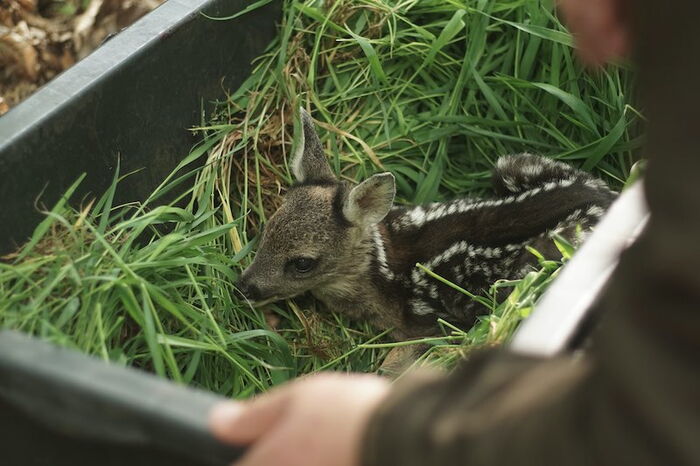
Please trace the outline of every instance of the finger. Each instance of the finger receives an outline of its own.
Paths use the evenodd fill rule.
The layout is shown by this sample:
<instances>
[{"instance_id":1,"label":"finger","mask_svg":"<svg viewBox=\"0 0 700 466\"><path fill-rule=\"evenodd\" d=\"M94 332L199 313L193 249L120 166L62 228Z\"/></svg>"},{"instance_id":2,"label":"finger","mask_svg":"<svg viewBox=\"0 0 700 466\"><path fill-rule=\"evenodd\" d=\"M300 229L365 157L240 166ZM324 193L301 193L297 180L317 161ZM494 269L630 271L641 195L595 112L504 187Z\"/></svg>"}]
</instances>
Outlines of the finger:
<instances>
[{"instance_id":1,"label":"finger","mask_svg":"<svg viewBox=\"0 0 700 466\"><path fill-rule=\"evenodd\" d=\"M214 435L222 442L243 445L254 442L268 431L272 429L284 414L290 397L290 389L284 387L248 402L224 402L213 407L209 416L209 426Z\"/></svg>"},{"instance_id":2,"label":"finger","mask_svg":"<svg viewBox=\"0 0 700 466\"><path fill-rule=\"evenodd\" d=\"M360 460L349 456L343 444L347 438L344 433L331 429L326 425L319 431L314 428L319 426L306 416L299 417L295 412L296 417L286 416L266 435L248 449L243 457L231 466L346 466L352 464L359 464Z\"/></svg>"},{"instance_id":3,"label":"finger","mask_svg":"<svg viewBox=\"0 0 700 466\"><path fill-rule=\"evenodd\" d=\"M296 466L303 466L316 465L331 466L327 462L323 463L316 462L314 456L314 449L309 445L300 445L304 443L298 437L298 431L291 431L285 428L272 431L270 435L260 439L260 441L251 446L243 457L231 466L268 466L273 465ZM306 438L310 435L307 431Z\"/></svg>"},{"instance_id":4,"label":"finger","mask_svg":"<svg viewBox=\"0 0 700 466\"><path fill-rule=\"evenodd\" d=\"M600 65L619 58L625 55L627 46L626 41L626 28L624 24L617 15L612 6L609 5L604 13L595 18L594 28L592 27L586 41L582 43L582 47L587 53L589 64Z\"/></svg>"},{"instance_id":5,"label":"finger","mask_svg":"<svg viewBox=\"0 0 700 466\"><path fill-rule=\"evenodd\" d=\"M595 66L600 66L606 62L626 55L628 47L627 15L621 0L595 0L591 1L573 0L560 0L559 5L564 14L566 22L576 41L578 54L584 63Z\"/></svg>"}]
</instances>

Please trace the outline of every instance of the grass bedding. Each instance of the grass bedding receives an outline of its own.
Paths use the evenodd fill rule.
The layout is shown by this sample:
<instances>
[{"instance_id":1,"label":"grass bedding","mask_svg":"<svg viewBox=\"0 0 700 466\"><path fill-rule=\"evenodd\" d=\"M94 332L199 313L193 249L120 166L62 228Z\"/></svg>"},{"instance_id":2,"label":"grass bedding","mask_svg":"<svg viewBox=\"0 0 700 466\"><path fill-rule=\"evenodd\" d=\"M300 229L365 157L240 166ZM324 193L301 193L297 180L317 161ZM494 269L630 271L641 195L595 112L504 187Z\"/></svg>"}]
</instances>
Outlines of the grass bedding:
<instances>
[{"instance_id":1,"label":"grass bedding","mask_svg":"<svg viewBox=\"0 0 700 466\"><path fill-rule=\"evenodd\" d=\"M102 358L150 370L162 376L230 396L245 397L295 377L319 370L375 371L388 347L396 345L368 326L321 310L311 298L301 298L256 309L236 297L232 283L251 258L261 226L274 211L292 178L289 169L299 105L311 109L332 166L343 179L360 180L385 169L397 175L398 203L415 203L488 193L489 171L498 155L528 151L544 154L594 172L619 189L628 178L635 151L641 144L639 113L627 103L632 91L632 72L619 66L587 74L575 61L571 39L547 3L531 0L463 1L407 0L285 1L279 36L255 63L252 75L238 91L225 97L197 131L202 141L148 200L140 204L113 205L121 174L117 172L112 187L96 201L69 199L77 183L52 210L21 250L0 262L0 326L21 330ZM444 321L445 337L428 339L431 349L423 359L448 368L474 348L505 342L558 270L560 262L541 261L541 267L517 282L497 282L492 290L471 290L490 311L473 329L461 330ZM504 302L496 302L494 289L505 285L515 288ZM175 192L181 193L175 201L159 206L160 197ZM560 242L564 260L572 253L570 246Z\"/></svg>"}]
</instances>

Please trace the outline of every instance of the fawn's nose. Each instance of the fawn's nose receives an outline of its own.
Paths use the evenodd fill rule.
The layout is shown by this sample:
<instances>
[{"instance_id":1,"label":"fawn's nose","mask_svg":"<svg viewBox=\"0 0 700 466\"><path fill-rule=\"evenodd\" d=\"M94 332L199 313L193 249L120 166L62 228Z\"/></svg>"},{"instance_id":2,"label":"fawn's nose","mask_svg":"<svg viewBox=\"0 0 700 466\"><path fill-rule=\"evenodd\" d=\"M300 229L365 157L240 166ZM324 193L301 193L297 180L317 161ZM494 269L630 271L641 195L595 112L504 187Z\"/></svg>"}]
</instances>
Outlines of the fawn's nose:
<instances>
[{"instance_id":1,"label":"fawn's nose","mask_svg":"<svg viewBox=\"0 0 700 466\"><path fill-rule=\"evenodd\" d=\"M254 284L249 282L243 275L234 284L240 293L246 298L252 301L259 300L261 296L260 290L258 286Z\"/></svg>"}]
</instances>

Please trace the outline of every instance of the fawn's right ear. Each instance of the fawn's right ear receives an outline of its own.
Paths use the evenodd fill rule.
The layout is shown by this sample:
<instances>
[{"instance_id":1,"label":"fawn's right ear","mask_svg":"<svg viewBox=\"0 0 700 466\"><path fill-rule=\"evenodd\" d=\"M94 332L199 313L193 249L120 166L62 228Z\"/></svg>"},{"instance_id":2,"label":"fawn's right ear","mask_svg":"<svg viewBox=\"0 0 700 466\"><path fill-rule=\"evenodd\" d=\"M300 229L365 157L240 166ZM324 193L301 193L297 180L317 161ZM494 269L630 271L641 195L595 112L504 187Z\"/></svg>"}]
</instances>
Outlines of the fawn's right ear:
<instances>
[{"instance_id":1,"label":"fawn's right ear","mask_svg":"<svg viewBox=\"0 0 700 466\"><path fill-rule=\"evenodd\" d=\"M376 174L353 188L345 201L342 210L345 218L356 225L363 226L370 226L379 223L389 212L392 206L395 195L395 177L390 173L386 172L384 173Z\"/></svg>"},{"instance_id":2,"label":"fawn's right ear","mask_svg":"<svg viewBox=\"0 0 700 466\"><path fill-rule=\"evenodd\" d=\"M300 112L302 127L301 137L292 162L292 171L298 182L329 181L335 179L324 153L310 114L304 108L300 108Z\"/></svg>"}]
</instances>

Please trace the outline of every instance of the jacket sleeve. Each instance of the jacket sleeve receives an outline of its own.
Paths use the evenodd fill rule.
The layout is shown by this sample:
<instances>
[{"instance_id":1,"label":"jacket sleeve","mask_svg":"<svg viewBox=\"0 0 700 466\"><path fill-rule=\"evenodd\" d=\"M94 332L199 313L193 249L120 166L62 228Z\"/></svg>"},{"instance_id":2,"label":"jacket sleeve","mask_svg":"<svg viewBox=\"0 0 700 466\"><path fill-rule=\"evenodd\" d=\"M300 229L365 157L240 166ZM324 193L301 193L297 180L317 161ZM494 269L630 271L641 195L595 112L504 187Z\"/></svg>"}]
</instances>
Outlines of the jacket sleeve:
<instances>
[{"instance_id":1,"label":"jacket sleeve","mask_svg":"<svg viewBox=\"0 0 700 466\"><path fill-rule=\"evenodd\" d=\"M654 256L655 229L651 228L644 241L628 252L599 310L605 313L596 333L590 354L584 358L572 356L541 360L515 355L504 350L488 351L475 356L450 375L416 375L398 384L390 398L375 414L365 438L364 461L365 466L498 465L692 465L700 464L700 372L698 366L700 351L700 284L696 272L689 270L676 272L678 263L667 263L666 246ZM683 280L684 272L693 273L691 280Z\"/></svg>"},{"instance_id":2,"label":"jacket sleeve","mask_svg":"<svg viewBox=\"0 0 700 466\"><path fill-rule=\"evenodd\" d=\"M650 159L645 191L652 215L649 225L637 243L626 251L596 309L600 317L587 356L536 360L497 350L476 355L451 375L416 376L398 384L387 402L374 414L364 440L364 466L499 465L700 465L700 151L696 133L700 126L700 91L697 85L700 61L687 58L700 56L700 36L691 22L700 15L700 1L678 0L669 3L641 0L629 4L634 8L641 90L649 120L647 151Z\"/></svg>"}]
</instances>

